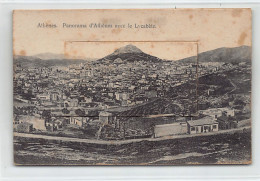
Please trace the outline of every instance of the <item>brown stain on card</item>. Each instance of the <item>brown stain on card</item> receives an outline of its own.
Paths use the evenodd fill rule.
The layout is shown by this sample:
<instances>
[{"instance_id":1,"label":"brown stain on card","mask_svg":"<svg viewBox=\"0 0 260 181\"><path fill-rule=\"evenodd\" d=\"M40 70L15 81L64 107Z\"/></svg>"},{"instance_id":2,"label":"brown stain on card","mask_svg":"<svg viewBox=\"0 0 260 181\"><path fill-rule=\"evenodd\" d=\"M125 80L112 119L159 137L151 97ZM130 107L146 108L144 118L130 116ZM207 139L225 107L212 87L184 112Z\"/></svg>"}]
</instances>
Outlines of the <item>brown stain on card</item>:
<instances>
[{"instance_id":1,"label":"brown stain on card","mask_svg":"<svg viewBox=\"0 0 260 181\"><path fill-rule=\"evenodd\" d=\"M69 53L67 51L67 47L66 49L67 45L68 44L71 42L66 42L65 40L64 45L64 49L63 47L64 51L64 54L65 58L69 58Z\"/></svg>"},{"instance_id":2,"label":"brown stain on card","mask_svg":"<svg viewBox=\"0 0 260 181\"><path fill-rule=\"evenodd\" d=\"M80 32L78 32L79 37L82 37L82 33Z\"/></svg>"},{"instance_id":3,"label":"brown stain on card","mask_svg":"<svg viewBox=\"0 0 260 181\"><path fill-rule=\"evenodd\" d=\"M149 17L151 18L147 18L145 21L145 23L150 24L152 24L156 26L160 27L166 24L167 22L166 18L164 17ZM139 23L139 24L143 24L141 20Z\"/></svg>"},{"instance_id":4,"label":"brown stain on card","mask_svg":"<svg viewBox=\"0 0 260 181\"><path fill-rule=\"evenodd\" d=\"M115 51L121 47L116 46L113 51Z\"/></svg>"},{"instance_id":5,"label":"brown stain on card","mask_svg":"<svg viewBox=\"0 0 260 181\"><path fill-rule=\"evenodd\" d=\"M91 40L95 39L96 38L96 34L91 34L89 38Z\"/></svg>"},{"instance_id":6,"label":"brown stain on card","mask_svg":"<svg viewBox=\"0 0 260 181\"><path fill-rule=\"evenodd\" d=\"M232 17L240 17L242 12L242 9L234 9L232 12Z\"/></svg>"},{"instance_id":7,"label":"brown stain on card","mask_svg":"<svg viewBox=\"0 0 260 181\"><path fill-rule=\"evenodd\" d=\"M47 24L52 24L52 21L50 20L48 20L43 23Z\"/></svg>"},{"instance_id":8,"label":"brown stain on card","mask_svg":"<svg viewBox=\"0 0 260 181\"><path fill-rule=\"evenodd\" d=\"M119 18L102 18L101 21L101 23L108 24L117 24L121 22L121 19Z\"/></svg>"},{"instance_id":9,"label":"brown stain on card","mask_svg":"<svg viewBox=\"0 0 260 181\"><path fill-rule=\"evenodd\" d=\"M121 29L117 28L119 29L113 29L110 31L114 34L118 34L123 30Z\"/></svg>"},{"instance_id":10,"label":"brown stain on card","mask_svg":"<svg viewBox=\"0 0 260 181\"><path fill-rule=\"evenodd\" d=\"M25 50L21 50L19 53L20 55L25 56L26 56L26 51Z\"/></svg>"},{"instance_id":11,"label":"brown stain on card","mask_svg":"<svg viewBox=\"0 0 260 181\"><path fill-rule=\"evenodd\" d=\"M103 19L102 17L101 22L105 24L108 23L108 19L104 18Z\"/></svg>"},{"instance_id":12,"label":"brown stain on card","mask_svg":"<svg viewBox=\"0 0 260 181\"><path fill-rule=\"evenodd\" d=\"M189 15L189 19L192 20L193 19L193 15Z\"/></svg>"},{"instance_id":13,"label":"brown stain on card","mask_svg":"<svg viewBox=\"0 0 260 181\"><path fill-rule=\"evenodd\" d=\"M238 43L239 46L243 45L247 36L247 33L246 32L242 32L240 35L240 36L237 43Z\"/></svg>"},{"instance_id":14,"label":"brown stain on card","mask_svg":"<svg viewBox=\"0 0 260 181\"><path fill-rule=\"evenodd\" d=\"M70 58L70 56L68 52L65 52L64 54L65 58Z\"/></svg>"}]
</instances>

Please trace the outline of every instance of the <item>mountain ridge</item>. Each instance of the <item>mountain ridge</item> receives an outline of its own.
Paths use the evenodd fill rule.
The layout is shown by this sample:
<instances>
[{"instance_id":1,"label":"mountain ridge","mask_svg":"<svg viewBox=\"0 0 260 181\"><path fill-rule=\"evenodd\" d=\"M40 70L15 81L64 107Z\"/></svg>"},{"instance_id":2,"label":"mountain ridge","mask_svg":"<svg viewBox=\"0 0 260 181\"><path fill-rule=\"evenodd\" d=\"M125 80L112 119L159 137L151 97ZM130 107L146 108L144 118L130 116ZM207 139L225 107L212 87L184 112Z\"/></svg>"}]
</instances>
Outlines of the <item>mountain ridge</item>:
<instances>
[{"instance_id":1,"label":"mountain ridge","mask_svg":"<svg viewBox=\"0 0 260 181\"><path fill-rule=\"evenodd\" d=\"M142 51L138 48L135 46L131 44L129 44L127 45L122 47L117 49L118 50L115 50L112 54L116 55L124 53L143 53L143 51Z\"/></svg>"},{"instance_id":2,"label":"mountain ridge","mask_svg":"<svg viewBox=\"0 0 260 181\"><path fill-rule=\"evenodd\" d=\"M31 56L25 56L15 55L13 59L14 64L19 64L23 67L29 68L30 67L43 67L60 66L68 66L74 64L78 64L87 62L87 60L75 59L53 59L43 60L39 58Z\"/></svg>"},{"instance_id":3,"label":"mountain ridge","mask_svg":"<svg viewBox=\"0 0 260 181\"><path fill-rule=\"evenodd\" d=\"M145 53L140 50L140 49L133 45L129 46L127 45L116 50L112 53L100 59L92 59L87 60L79 59L65 59L67 58L61 59L42 59L37 57L31 56L14 55L13 59L15 64L18 63L25 65L26 67L35 66L33 67L40 66L68 66L72 64L77 64L95 60L95 61L100 63L105 62L113 62L118 61L119 62L128 61L132 62L137 61L143 61L154 62L167 61ZM223 47L208 51L204 52L198 54L198 62L219 62L234 63L247 62L251 62L251 46L241 46L239 47L235 47L231 48ZM175 61L179 62L194 63L197 56L193 56L177 60Z\"/></svg>"},{"instance_id":4,"label":"mountain ridge","mask_svg":"<svg viewBox=\"0 0 260 181\"><path fill-rule=\"evenodd\" d=\"M97 60L97 62L107 62L105 61L113 62L116 60L120 59L124 61L128 61L132 62L137 61L157 62L159 62L163 60L159 58L145 53L135 46L131 44L130 44L128 45L127 45L117 49L112 53L102 58Z\"/></svg>"},{"instance_id":5,"label":"mountain ridge","mask_svg":"<svg viewBox=\"0 0 260 181\"><path fill-rule=\"evenodd\" d=\"M213 50L211 50L204 52L198 54L198 58L198 62L221 62L232 63L249 62L251 59L251 53L252 51L251 46L247 46L243 45L243 46L229 48L225 47L218 48ZM189 57L182 59L176 61L183 62L190 62L190 63L194 62L194 58L197 57L197 56L191 56L193 57Z\"/></svg>"}]
</instances>

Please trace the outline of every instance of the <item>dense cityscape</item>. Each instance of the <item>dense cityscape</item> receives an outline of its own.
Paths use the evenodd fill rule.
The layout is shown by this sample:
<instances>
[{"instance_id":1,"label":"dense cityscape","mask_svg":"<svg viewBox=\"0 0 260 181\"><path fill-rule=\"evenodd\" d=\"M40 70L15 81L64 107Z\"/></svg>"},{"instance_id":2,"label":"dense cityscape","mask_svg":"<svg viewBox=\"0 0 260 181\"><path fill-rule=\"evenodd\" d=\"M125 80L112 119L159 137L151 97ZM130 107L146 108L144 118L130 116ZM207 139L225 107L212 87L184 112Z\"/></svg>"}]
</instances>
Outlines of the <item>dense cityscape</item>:
<instances>
[{"instance_id":1,"label":"dense cityscape","mask_svg":"<svg viewBox=\"0 0 260 181\"><path fill-rule=\"evenodd\" d=\"M121 54L114 54L98 60L73 63L68 66L61 65L41 66L24 66L22 62L17 61L14 65L14 131L48 135L97 139L125 139L150 137L218 131L220 129L228 129L250 125L250 92L246 90L240 90L240 86L236 83L237 76L231 74L240 74L240 79L244 79L245 83L250 84L250 64L246 62L239 62L231 63L216 61L197 63L197 57L192 57L188 60L170 61L157 58L146 54L133 45L128 45L120 49ZM123 59L126 55L133 58Z\"/></svg>"}]
</instances>

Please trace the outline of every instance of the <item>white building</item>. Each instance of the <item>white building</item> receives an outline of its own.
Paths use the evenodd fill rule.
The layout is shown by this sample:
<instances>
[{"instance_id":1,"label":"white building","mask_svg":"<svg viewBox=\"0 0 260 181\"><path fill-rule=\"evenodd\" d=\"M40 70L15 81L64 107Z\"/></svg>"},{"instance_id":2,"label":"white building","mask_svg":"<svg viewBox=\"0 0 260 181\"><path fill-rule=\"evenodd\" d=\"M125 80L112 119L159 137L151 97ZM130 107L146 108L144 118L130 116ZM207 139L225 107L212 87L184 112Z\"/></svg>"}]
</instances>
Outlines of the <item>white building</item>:
<instances>
[{"instance_id":1,"label":"white building","mask_svg":"<svg viewBox=\"0 0 260 181\"><path fill-rule=\"evenodd\" d=\"M224 114L227 116L231 116L232 118L235 114L235 110L230 108L212 108L210 109L197 111L201 114L212 117L214 120L218 120L216 119Z\"/></svg>"},{"instance_id":2,"label":"white building","mask_svg":"<svg viewBox=\"0 0 260 181\"><path fill-rule=\"evenodd\" d=\"M211 116L207 116L202 118L201 119L188 121L187 122L188 133L191 134L197 134L201 133L214 132L218 131L218 122L215 121L214 118L210 117Z\"/></svg>"},{"instance_id":3,"label":"white building","mask_svg":"<svg viewBox=\"0 0 260 181\"><path fill-rule=\"evenodd\" d=\"M155 125L154 130L154 137L159 137L172 135L187 134L187 123L185 122L179 122L170 124Z\"/></svg>"}]
</instances>

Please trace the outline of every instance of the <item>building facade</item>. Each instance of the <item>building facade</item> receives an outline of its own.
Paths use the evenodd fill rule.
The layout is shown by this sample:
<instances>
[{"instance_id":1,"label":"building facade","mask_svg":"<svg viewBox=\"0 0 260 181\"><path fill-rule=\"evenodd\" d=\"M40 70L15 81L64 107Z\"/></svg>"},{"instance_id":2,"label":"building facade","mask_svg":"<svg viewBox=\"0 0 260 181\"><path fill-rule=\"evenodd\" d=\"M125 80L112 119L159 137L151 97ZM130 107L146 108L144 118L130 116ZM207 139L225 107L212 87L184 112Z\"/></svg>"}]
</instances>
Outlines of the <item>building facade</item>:
<instances>
[{"instance_id":1,"label":"building facade","mask_svg":"<svg viewBox=\"0 0 260 181\"><path fill-rule=\"evenodd\" d=\"M197 134L201 133L214 132L218 131L218 122L217 122L209 116L208 116L195 120L187 121L187 125L188 133L191 134Z\"/></svg>"}]
</instances>

